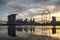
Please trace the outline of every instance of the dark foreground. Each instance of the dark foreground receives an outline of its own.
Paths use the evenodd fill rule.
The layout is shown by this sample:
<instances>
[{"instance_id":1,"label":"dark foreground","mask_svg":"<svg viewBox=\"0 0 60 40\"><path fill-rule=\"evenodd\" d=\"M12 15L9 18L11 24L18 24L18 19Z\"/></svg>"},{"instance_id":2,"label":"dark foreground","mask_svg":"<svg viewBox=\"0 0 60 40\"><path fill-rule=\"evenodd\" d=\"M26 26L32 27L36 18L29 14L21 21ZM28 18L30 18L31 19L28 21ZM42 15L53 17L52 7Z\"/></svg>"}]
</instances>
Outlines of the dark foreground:
<instances>
[{"instance_id":1,"label":"dark foreground","mask_svg":"<svg viewBox=\"0 0 60 40\"><path fill-rule=\"evenodd\" d=\"M13 37L6 35L4 35L0 36L0 40L60 40L60 39L51 37L39 35L38 37L38 35L30 34L29 35L25 37L23 36L19 36Z\"/></svg>"}]
</instances>

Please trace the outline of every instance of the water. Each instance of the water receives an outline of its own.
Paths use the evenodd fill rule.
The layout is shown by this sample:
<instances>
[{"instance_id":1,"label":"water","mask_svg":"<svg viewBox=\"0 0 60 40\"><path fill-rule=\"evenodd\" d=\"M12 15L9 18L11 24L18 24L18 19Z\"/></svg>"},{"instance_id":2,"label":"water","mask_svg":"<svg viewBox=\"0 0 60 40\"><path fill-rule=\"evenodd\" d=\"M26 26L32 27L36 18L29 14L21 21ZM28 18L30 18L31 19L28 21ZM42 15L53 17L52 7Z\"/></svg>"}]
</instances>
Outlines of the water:
<instances>
[{"instance_id":1,"label":"water","mask_svg":"<svg viewBox=\"0 0 60 40\"><path fill-rule=\"evenodd\" d=\"M8 26L0 26L0 40L20 40L21 37L23 37L22 39L26 38L26 40L28 40L30 38L30 39L32 38L33 39L35 36L34 35L40 36L40 35L46 35L52 37L60 39L59 35L60 35L60 29L58 29L56 30L56 34L52 34L52 30L50 28L52 28L52 26L25 26L24 24L23 26L16 26L16 29L17 27L23 27L24 28L24 27L28 27L28 32L25 32L24 30L22 32L16 30L16 35L18 36L15 38L14 37L8 36ZM29 30L30 27L35 27L35 32L32 32ZM60 26L56 26L56 28L60 28ZM39 37L36 37L39 38ZM33 37L33 38L32 37ZM38 40L38 39L37 40ZM55 40L55 39L54 39Z\"/></svg>"}]
</instances>

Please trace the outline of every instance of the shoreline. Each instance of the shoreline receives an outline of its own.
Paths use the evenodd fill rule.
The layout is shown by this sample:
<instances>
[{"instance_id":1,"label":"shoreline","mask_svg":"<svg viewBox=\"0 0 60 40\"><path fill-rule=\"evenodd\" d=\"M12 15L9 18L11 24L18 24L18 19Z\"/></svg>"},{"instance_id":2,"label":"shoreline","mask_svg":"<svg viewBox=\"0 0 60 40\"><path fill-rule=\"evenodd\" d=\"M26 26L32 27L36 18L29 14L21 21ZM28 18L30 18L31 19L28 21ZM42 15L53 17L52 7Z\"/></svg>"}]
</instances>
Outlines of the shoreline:
<instances>
[{"instance_id":1,"label":"shoreline","mask_svg":"<svg viewBox=\"0 0 60 40\"><path fill-rule=\"evenodd\" d=\"M14 25L20 26L25 25L29 26L27 25L32 26L60 26L60 24L54 24L56 25L48 24L35 24L37 25L33 24L35 25L25 24L20 24L22 25L18 24L16 24ZM0 24L0 26L4 26L13 25L13 24Z\"/></svg>"}]
</instances>

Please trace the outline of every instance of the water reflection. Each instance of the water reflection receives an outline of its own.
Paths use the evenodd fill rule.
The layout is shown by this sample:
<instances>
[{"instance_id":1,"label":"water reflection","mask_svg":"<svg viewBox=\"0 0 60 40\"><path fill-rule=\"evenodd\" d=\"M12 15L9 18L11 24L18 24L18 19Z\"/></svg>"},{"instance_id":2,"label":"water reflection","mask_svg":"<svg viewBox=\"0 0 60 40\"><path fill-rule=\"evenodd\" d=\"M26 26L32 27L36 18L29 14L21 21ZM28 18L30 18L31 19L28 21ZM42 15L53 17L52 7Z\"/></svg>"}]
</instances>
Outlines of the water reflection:
<instances>
[{"instance_id":1,"label":"water reflection","mask_svg":"<svg viewBox=\"0 0 60 40\"><path fill-rule=\"evenodd\" d=\"M27 26L28 27L28 32L27 32L23 30L21 31L23 32L19 31L16 30L16 33L17 37L16 38L12 37L13 38L11 39L11 37L10 37L7 35L8 31L7 30L8 26L0 26L0 39L3 39L4 36L4 40L7 38L8 39L9 39L13 40L13 39L17 40L16 39L19 40L21 36L22 37L27 38L27 40L31 38L31 40L33 40L35 38L35 34L36 36L37 34L36 38L38 38L40 39L40 36L41 35L49 36L52 37L56 37L53 39L57 38L60 38L59 36L60 34L60 29L58 29L56 30L56 34L52 34L52 29L51 31L52 26ZM35 27L35 32L31 32L29 29L31 27ZM24 27L22 28L26 27L26 26L16 26L16 28L20 27ZM60 26L56 26L56 28L60 28ZM33 36L34 38L32 38ZM39 37L37 37L38 36L39 36ZM41 37L42 37L43 36L41 36ZM39 39L37 39L37 40L38 40Z\"/></svg>"}]
</instances>

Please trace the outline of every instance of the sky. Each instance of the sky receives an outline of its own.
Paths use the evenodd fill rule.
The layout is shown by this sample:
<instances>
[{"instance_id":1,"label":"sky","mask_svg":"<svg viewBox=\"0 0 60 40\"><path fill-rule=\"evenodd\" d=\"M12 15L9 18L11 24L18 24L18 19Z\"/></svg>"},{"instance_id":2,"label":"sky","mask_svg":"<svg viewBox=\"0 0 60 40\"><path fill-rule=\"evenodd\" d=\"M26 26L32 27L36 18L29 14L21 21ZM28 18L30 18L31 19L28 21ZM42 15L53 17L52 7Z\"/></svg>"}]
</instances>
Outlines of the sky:
<instances>
[{"instance_id":1,"label":"sky","mask_svg":"<svg viewBox=\"0 0 60 40\"><path fill-rule=\"evenodd\" d=\"M60 8L59 8L60 7L60 0L0 0L0 20L5 20L6 21L7 20L7 16L11 14L19 14L16 16L17 17L17 19L23 18L24 19L24 18L30 18L33 17L36 18L37 17L39 19L39 15L41 15L42 12L46 9L49 10L52 16L57 16L60 15ZM38 17L37 16L38 16Z\"/></svg>"}]
</instances>

